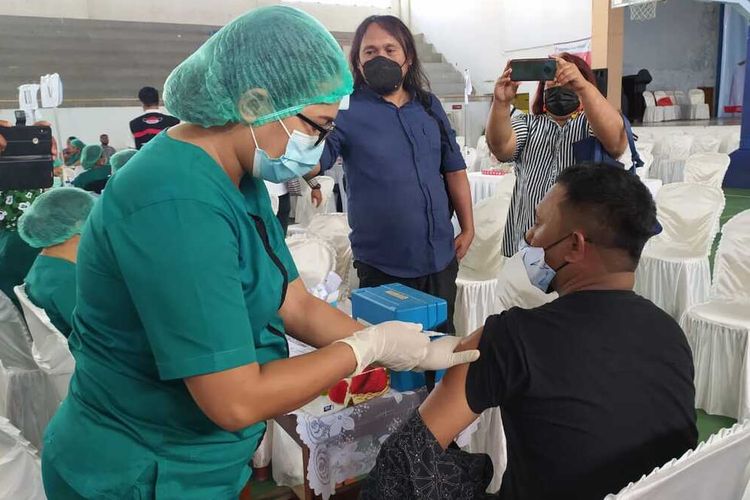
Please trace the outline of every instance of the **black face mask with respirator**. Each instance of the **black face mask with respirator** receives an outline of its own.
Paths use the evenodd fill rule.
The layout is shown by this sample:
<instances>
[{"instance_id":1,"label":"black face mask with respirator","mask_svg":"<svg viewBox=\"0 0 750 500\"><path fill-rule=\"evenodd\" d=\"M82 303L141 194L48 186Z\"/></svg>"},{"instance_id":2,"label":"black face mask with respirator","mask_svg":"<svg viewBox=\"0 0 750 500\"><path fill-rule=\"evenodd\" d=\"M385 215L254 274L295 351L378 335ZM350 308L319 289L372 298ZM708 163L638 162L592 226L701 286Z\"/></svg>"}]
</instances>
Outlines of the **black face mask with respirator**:
<instances>
[{"instance_id":1,"label":"black face mask with respirator","mask_svg":"<svg viewBox=\"0 0 750 500\"><path fill-rule=\"evenodd\" d=\"M397 90L402 84L403 78L401 67L398 63L384 56L378 56L363 64L362 70L364 78L368 86L375 92L383 96L391 94Z\"/></svg>"},{"instance_id":2,"label":"black face mask with respirator","mask_svg":"<svg viewBox=\"0 0 750 500\"><path fill-rule=\"evenodd\" d=\"M577 110L581 104L577 94L573 91L562 86L551 87L546 89L544 95L544 101L546 110L554 116L563 117L569 115Z\"/></svg>"}]
</instances>

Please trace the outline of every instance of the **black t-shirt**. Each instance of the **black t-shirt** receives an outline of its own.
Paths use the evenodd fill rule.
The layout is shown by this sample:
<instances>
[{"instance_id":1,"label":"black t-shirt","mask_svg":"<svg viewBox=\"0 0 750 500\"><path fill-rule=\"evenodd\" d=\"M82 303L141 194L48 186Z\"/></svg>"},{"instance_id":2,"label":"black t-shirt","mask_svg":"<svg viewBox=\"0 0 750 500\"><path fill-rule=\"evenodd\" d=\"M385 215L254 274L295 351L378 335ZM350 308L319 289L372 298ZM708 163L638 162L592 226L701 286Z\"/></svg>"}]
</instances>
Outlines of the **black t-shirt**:
<instances>
[{"instance_id":1,"label":"black t-shirt","mask_svg":"<svg viewBox=\"0 0 750 500\"><path fill-rule=\"evenodd\" d=\"M130 123L130 129L135 141L136 148L139 149L150 140L163 130L176 125L180 123L179 119L172 116L156 112L148 112L134 119Z\"/></svg>"},{"instance_id":2,"label":"black t-shirt","mask_svg":"<svg viewBox=\"0 0 750 500\"><path fill-rule=\"evenodd\" d=\"M466 385L467 400L473 411L479 413L490 407L500 406L508 449L508 464L499 496L504 499L602 499L695 446L697 439L695 416L692 354L682 331L675 321L649 301L631 291L583 291L564 296L538 308L526 310L515 308L487 320L480 344L481 357L469 367Z\"/></svg>"}]
</instances>

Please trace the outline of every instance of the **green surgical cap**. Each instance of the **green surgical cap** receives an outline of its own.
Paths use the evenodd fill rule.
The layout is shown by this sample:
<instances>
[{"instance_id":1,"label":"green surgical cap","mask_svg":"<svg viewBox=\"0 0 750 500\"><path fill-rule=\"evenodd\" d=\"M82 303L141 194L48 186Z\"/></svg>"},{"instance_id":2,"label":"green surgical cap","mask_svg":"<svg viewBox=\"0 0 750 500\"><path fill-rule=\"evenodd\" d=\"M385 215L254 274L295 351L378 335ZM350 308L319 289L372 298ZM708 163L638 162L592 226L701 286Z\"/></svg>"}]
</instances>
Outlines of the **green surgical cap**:
<instances>
[{"instance_id":1,"label":"green surgical cap","mask_svg":"<svg viewBox=\"0 0 750 500\"><path fill-rule=\"evenodd\" d=\"M85 146L85 144L79 139L75 138L70 141L70 143L71 145L79 149L83 149Z\"/></svg>"},{"instance_id":2,"label":"green surgical cap","mask_svg":"<svg viewBox=\"0 0 750 500\"><path fill-rule=\"evenodd\" d=\"M23 240L34 248L43 248L59 244L80 233L94 204L94 198L86 191L71 187L60 187L45 192L38 196L18 221L18 233Z\"/></svg>"},{"instance_id":3,"label":"green surgical cap","mask_svg":"<svg viewBox=\"0 0 750 500\"><path fill-rule=\"evenodd\" d=\"M81 165L85 170L89 170L94 167L96 163L101 157L103 152L103 148L99 145L89 145L84 147L81 156Z\"/></svg>"},{"instance_id":4,"label":"green surgical cap","mask_svg":"<svg viewBox=\"0 0 750 500\"><path fill-rule=\"evenodd\" d=\"M134 149L124 149L117 152L110 157L110 163L113 173L123 167L138 151Z\"/></svg>"},{"instance_id":5,"label":"green surgical cap","mask_svg":"<svg viewBox=\"0 0 750 500\"><path fill-rule=\"evenodd\" d=\"M167 109L179 119L206 127L223 125L229 123L244 123L256 126L297 114L306 106L314 104L335 103L352 92L353 82L344 54L333 36L314 18L300 10L285 6L272 6L255 9L232 21L215 34L202 46L172 71L165 84L164 101Z\"/></svg>"}]
</instances>

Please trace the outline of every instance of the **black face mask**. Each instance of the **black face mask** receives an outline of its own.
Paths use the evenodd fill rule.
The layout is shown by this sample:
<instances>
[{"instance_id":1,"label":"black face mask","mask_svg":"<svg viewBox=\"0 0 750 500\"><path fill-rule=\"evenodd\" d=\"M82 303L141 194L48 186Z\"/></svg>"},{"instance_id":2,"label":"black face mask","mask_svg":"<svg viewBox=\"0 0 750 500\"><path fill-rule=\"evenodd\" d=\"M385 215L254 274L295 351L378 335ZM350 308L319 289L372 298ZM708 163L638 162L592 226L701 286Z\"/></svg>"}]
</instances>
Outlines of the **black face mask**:
<instances>
[{"instance_id":1,"label":"black face mask","mask_svg":"<svg viewBox=\"0 0 750 500\"><path fill-rule=\"evenodd\" d=\"M369 87L375 92L381 95L389 95L396 91L400 86L403 80L401 70L401 66L396 62L383 56L378 56L363 65L363 75Z\"/></svg>"},{"instance_id":2,"label":"black face mask","mask_svg":"<svg viewBox=\"0 0 750 500\"><path fill-rule=\"evenodd\" d=\"M546 110L554 116L563 117L575 112L580 107L580 101L576 93L573 91L561 86L557 86L545 89L544 99Z\"/></svg>"}]
</instances>

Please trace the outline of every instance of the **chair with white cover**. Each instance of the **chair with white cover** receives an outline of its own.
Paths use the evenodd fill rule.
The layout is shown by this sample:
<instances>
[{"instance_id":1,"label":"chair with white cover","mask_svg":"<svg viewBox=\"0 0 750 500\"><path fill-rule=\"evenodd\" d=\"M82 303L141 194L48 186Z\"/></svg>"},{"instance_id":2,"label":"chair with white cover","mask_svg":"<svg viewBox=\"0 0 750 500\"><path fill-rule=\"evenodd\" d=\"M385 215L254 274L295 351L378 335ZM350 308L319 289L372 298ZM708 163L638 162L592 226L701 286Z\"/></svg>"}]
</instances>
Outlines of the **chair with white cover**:
<instances>
[{"instance_id":1,"label":"chair with white cover","mask_svg":"<svg viewBox=\"0 0 750 500\"><path fill-rule=\"evenodd\" d=\"M306 235L285 239L300 276L307 289L312 289L322 283L331 271L335 271L336 267L336 251L330 243L320 238Z\"/></svg>"},{"instance_id":2,"label":"chair with white cover","mask_svg":"<svg viewBox=\"0 0 750 500\"><path fill-rule=\"evenodd\" d=\"M657 107L663 108L664 112L664 121L673 121L677 120L677 111L680 106L676 106L671 97L667 95L665 91L655 91L654 96L656 103ZM666 105L659 103L665 99L669 99L670 104Z\"/></svg>"},{"instance_id":3,"label":"chair with white cover","mask_svg":"<svg viewBox=\"0 0 750 500\"><path fill-rule=\"evenodd\" d=\"M303 226L307 225L315 214L335 212L335 199L333 195L333 189L335 185L335 180L327 176L320 176L315 179L320 183L323 200L319 206L314 206L311 197L311 190L306 182L300 182L302 194L297 199L295 218L295 223Z\"/></svg>"},{"instance_id":4,"label":"chair with white cover","mask_svg":"<svg viewBox=\"0 0 750 500\"><path fill-rule=\"evenodd\" d=\"M42 480L41 465L36 449L21 434L20 430L14 426L7 419L0 417L0 500L46 500Z\"/></svg>"},{"instance_id":5,"label":"chair with white cover","mask_svg":"<svg viewBox=\"0 0 750 500\"><path fill-rule=\"evenodd\" d=\"M653 154L654 147L654 143L640 140L636 144L636 148L640 155L646 153ZM628 151L625 152L628 153Z\"/></svg>"},{"instance_id":6,"label":"chair with white cover","mask_svg":"<svg viewBox=\"0 0 750 500\"><path fill-rule=\"evenodd\" d=\"M477 152L476 148L468 147L462 147L461 152L464 159L464 162L467 167L473 165L476 160L478 156L478 152Z\"/></svg>"},{"instance_id":7,"label":"chair with white cover","mask_svg":"<svg viewBox=\"0 0 750 500\"><path fill-rule=\"evenodd\" d=\"M55 390L46 374L37 366L32 353L32 341L22 317L17 308L4 293L0 292L0 416L9 419L12 424L23 432L24 437L38 448L41 444L44 431L51 417L57 409L59 403Z\"/></svg>"},{"instance_id":8,"label":"chair with white cover","mask_svg":"<svg viewBox=\"0 0 750 500\"><path fill-rule=\"evenodd\" d=\"M664 107L657 106L654 94L649 91L645 91L642 93L645 103L645 109L643 119L643 123L655 123L664 121Z\"/></svg>"},{"instance_id":9,"label":"chair with white cover","mask_svg":"<svg viewBox=\"0 0 750 500\"><path fill-rule=\"evenodd\" d=\"M718 153L721 147L722 141L721 137L711 134L703 134L695 137L691 149L691 154L704 153Z\"/></svg>"},{"instance_id":10,"label":"chair with white cover","mask_svg":"<svg viewBox=\"0 0 750 500\"><path fill-rule=\"evenodd\" d=\"M732 428L723 429L695 448L659 467L636 482L630 484L617 493L608 495L604 500L750 500L750 489L748 485L750 478L750 422L736 423Z\"/></svg>"},{"instance_id":11,"label":"chair with white cover","mask_svg":"<svg viewBox=\"0 0 750 500\"><path fill-rule=\"evenodd\" d=\"M716 152L714 153L704 153L692 154L688 159L685 166L684 181L687 183L693 183L702 184L718 188L722 188L722 183L731 161L729 155Z\"/></svg>"},{"instance_id":12,"label":"chair with white cover","mask_svg":"<svg viewBox=\"0 0 750 500\"><path fill-rule=\"evenodd\" d=\"M657 217L664 230L649 240L644 247L640 261L636 271L635 292L650 300L678 321L684 312L694 305L706 301L710 287L710 268L708 259L716 225L725 204L724 194L720 189L699 184L675 183L661 187L656 198Z\"/></svg>"},{"instance_id":13,"label":"chair with white cover","mask_svg":"<svg viewBox=\"0 0 750 500\"><path fill-rule=\"evenodd\" d=\"M341 213L334 213L330 214L318 214L313 217L307 228L308 235L326 240L333 246L336 252L336 263L335 272L343 279L339 294L339 301L344 300L349 297L350 291L349 277L353 268L353 255L349 237L351 230L348 221L347 214Z\"/></svg>"},{"instance_id":14,"label":"chair with white cover","mask_svg":"<svg viewBox=\"0 0 750 500\"><path fill-rule=\"evenodd\" d=\"M474 208L475 236L471 246L460 263L457 281L457 293L455 305L454 323L458 336L468 335L483 325L485 320L495 309L494 298L498 275L503 265L502 242L513 189L515 182L506 175L502 177L493 196L479 202Z\"/></svg>"},{"instance_id":15,"label":"chair with white cover","mask_svg":"<svg viewBox=\"0 0 750 500\"><path fill-rule=\"evenodd\" d=\"M691 105L690 120L710 120L710 110L709 106L705 101L705 94L703 90L699 89L690 89L688 94Z\"/></svg>"},{"instance_id":16,"label":"chair with white cover","mask_svg":"<svg viewBox=\"0 0 750 500\"><path fill-rule=\"evenodd\" d=\"M665 94L671 99L674 111L675 111L675 119L678 120L686 119L688 115L683 115L682 111L682 107L678 101L676 95L676 91L665 91Z\"/></svg>"},{"instance_id":17,"label":"chair with white cover","mask_svg":"<svg viewBox=\"0 0 750 500\"><path fill-rule=\"evenodd\" d=\"M681 119L685 120L690 119L691 109L691 105L690 100L688 96L685 91L679 90L674 91L675 104L680 107L680 111Z\"/></svg>"},{"instance_id":18,"label":"chair with white cover","mask_svg":"<svg viewBox=\"0 0 750 500\"><path fill-rule=\"evenodd\" d=\"M694 138L693 136L679 133L675 133L667 136L659 142L654 152L654 161L650 173L651 177L661 179L665 185L671 183L678 182L682 182L684 178L684 169L685 163L690 154Z\"/></svg>"},{"instance_id":19,"label":"chair with white cover","mask_svg":"<svg viewBox=\"0 0 750 500\"><path fill-rule=\"evenodd\" d=\"M67 340L50 321L45 311L32 303L25 292L25 285L20 285L14 288L15 293L21 305L33 340L32 351L36 363L50 378L56 389L60 403L67 396L69 383L75 367L75 361L69 349Z\"/></svg>"},{"instance_id":20,"label":"chair with white cover","mask_svg":"<svg viewBox=\"0 0 750 500\"><path fill-rule=\"evenodd\" d=\"M723 415L739 419L750 418L750 294L750 209L735 216L724 224L714 267L714 279L708 301L692 306L681 319L681 325L692 348L695 370L696 406L711 414Z\"/></svg>"},{"instance_id":21,"label":"chair with white cover","mask_svg":"<svg viewBox=\"0 0 750 500\"><path fill-rule=\"evenodd\" d=\"M647 179L651 178L650 171L652 166L654 162L654 156L649 152L640 153L641 159L643 162L643 166L636 169L636 172L641 179Z\"/></svg>"},{"instance_id":22,"label":"chair with white cover","mask_svg":"<svg viewBox=\"0 0 750 500\"><path fill-rule=\"evenodd\" d=\"M722 144L720 148L721 152L729 154L739 149L740 145L740 132L732 132L734 133L727 134L722 141Z\"/></svg>"}]
</instances>

